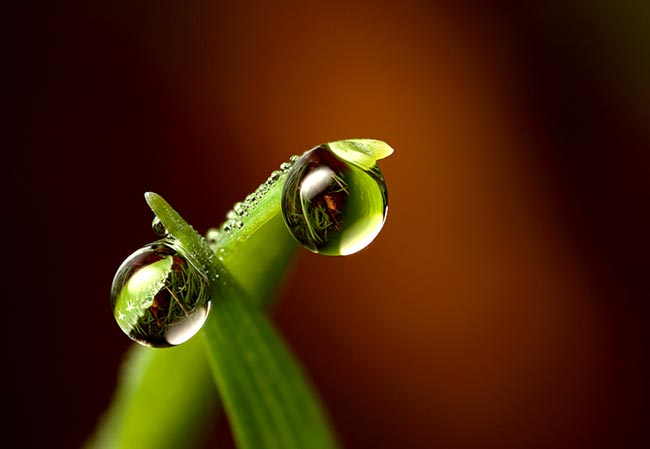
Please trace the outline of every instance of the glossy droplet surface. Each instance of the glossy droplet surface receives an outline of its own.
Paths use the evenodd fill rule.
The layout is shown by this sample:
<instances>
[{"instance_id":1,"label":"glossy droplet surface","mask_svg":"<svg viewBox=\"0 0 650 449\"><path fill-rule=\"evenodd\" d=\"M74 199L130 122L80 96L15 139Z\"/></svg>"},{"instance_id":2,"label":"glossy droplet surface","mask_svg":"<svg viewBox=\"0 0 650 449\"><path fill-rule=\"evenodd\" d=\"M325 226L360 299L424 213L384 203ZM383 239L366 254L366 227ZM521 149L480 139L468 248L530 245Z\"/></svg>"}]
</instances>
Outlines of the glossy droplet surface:
<instances>
[{"instance_id":1,"label":"glossy droplet surface","mask_svg":"<svg viewBox=\"0 0 650 449\"><path fill-rule=\"evenodd\" d=\"M152 230L154 233L160 236L164 236L168 233L162 222L158 217L154 217L151 224Z\"/></svg>"},{"instance_id":2,"label":"glossy droplet surface","mask_svg":"<svg viewBox=\"0 0 650 449\"><path fill-rule=\"evenodd\" d=\"M371 243L381 230L385 220L387 209L387 191L383 176L376 164L369 169L365 169L336 157L325 144L307 152L296 161L287 176L282 193L282 209L284 220L293 236L304 246L313 252L328 255L348 255L359 251Z\"/></svg>"},{"instance_id":3,"label":"glossy droplet surface","mask_svg":"<svg viewBox=\"0 0 650 449\"><path fill-rule=\"evenodd\" d=\"M111 300L114 316L119 326L131 339L145 346L160 347L174 346L183 343L196 334L207 318L210 306L209 278L191 260L178 249L170 239L164 239L145 246L132 254L121 265L115 275L111 291Z\"/></svg>"}]
</instances>

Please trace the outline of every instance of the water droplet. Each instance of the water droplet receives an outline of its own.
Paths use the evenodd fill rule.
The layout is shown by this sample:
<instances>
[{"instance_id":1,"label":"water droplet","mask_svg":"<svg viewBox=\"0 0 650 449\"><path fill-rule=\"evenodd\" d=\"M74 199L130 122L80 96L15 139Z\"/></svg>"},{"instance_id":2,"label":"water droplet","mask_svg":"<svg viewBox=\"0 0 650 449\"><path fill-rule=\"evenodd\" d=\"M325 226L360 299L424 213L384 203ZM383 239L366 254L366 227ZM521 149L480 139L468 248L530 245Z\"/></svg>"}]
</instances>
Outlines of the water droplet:
<instances>
[{"instance_id":1,"label":"water droplet","mask_svg":"<svg viewBox=\"0 0 650 449\"><path fill-rule=\"evenodd\" d=\"M210 307L210 290L207 275L168 238L147 245L135 252L125 260L116 272L111 291L111 300L114 316L120 328L133 340L145 346L158 347L166 347L178 345L185 342L198 332L207 318Z\"/></svg>"},{"instance_id":2,"label":"water droplet","mask_svg":"<svg viewBox=\"0 0 650 449\"><path fill-rule=\"evenodd\" d=\"M239 229L242 229L244 225L243 221L239 220L237 220L234 222L235 226Z\"/></svg>"},{"instance_id":3,"label":"water droplet","mask_svg":"<svg viewBox=\"0 0 650 449\"><path fill-rule=\"evenodd\" d=\"M381 230L385 220L387 209L387 189L381 172L377 164L366 170L336 157L325 144L305 153L294 165L287 175L282 194L282 209L284 220L293 236L310 251L327 255L348 255L359 251L371 243Z\"/></svg>"},{"instance_id":4,"label":"water droplet","mask_svg":"<svg viewBox=\"0 0 650 449\"><path fill-rule=\"evenodd\" d=\"M226 215L226 219L229 220L234 220L238 218L239 218L239 216L237 212L233 210L230 210Z\"/></svg>"},{"instance_id":5,"label":"water droplet","mask_svg":"<svg viewBox=\"0 0 650 449\"><path fill-rule=\"evenodd\" d=\"M248 204L247 203L237 202L233 207L233 208L237 214L241 217L243 217L247 215Z\"/></svg>"},{"instance_id":6,"label":"water droplet","mask_svg":"<svg viewBox=\"0 0 650 449\"><path fill-rule=\"evenodd\" d=\"M284 172L290 169L292 165L292 163L287 162L283 162L280 166L280 170Z\"/></svg>"},{"instance_id":7,"label":"water droplet","mask_svg":"<svg viewBox=\"0 0 650 449\"><path fill-rule=\"evenodd\" d=\"M273 185L279 179L282 174L282 172L278 170L274 170L269 177L266 182L266 185L269 186Z\"/></svg>"},{"instance_id":8,"label":"water droplet","mask_svg":"<svg viewBox=\"0 0 650 449\"><path fill-rule=\"evenodd\" d=\"M154 233L160 236L165 236L167 235L167 231L163 224L161 220L156 216L153 219L151 226Z\"/></svg>"},{"instance_id":9,"label":"water droplet","mask_svg":"<svg viewBox=\"0 0 650 449\"><path fill-rule=\"evenodd\" d=\"M212 228L207 231L206 235L206 239L207 239L209 245L213 245L215 244L221 239L222 235L221 231L217 229Z\"/></svg>"}]
</instances>

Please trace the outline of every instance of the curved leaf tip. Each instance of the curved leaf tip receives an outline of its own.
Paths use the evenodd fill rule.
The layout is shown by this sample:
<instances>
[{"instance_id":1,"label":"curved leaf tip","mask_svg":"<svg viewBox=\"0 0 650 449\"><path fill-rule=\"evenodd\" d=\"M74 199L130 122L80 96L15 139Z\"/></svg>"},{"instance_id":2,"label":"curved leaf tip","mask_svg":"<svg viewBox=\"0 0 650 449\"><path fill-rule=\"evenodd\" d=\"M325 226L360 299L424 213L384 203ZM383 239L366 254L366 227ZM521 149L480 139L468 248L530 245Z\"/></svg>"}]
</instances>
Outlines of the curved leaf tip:
<instances>
[{"instance_id":1,"label":"curved leaf tip","mask_svg":"<svg viewBox=\"0 0 650 449\"><path fill-rule=\"evenodd\" d=\"M377 160L385 158L391 155L395 151L390 145L383 141L374 139L353 139L348 142L359 148L367 151Z\"/></svg>"},{"instance_id":2,"label":"curved leaf tip","mask_svg":"<svg viewBox=\"0 0 650 449\"><path fill-rule=\"evenodd\" d=\"M349 139L332 142L327 144L330 149L337 157L354 164L366 170L374 166L378 160L387 157L393 153L394 149L384 141L373 139Z\"/></svg>"},{"instance_id":3,"label":"curved leaf tip","mask_svg":"<svg viewBox=\"0 0 650 449\"><path fill-rule=\"evenodd\" d=\"M144 196L145 200L149 206L159 198L162 198L157 193L150 191L148 191L144 193Z\"/></svg>"}]
</instances>

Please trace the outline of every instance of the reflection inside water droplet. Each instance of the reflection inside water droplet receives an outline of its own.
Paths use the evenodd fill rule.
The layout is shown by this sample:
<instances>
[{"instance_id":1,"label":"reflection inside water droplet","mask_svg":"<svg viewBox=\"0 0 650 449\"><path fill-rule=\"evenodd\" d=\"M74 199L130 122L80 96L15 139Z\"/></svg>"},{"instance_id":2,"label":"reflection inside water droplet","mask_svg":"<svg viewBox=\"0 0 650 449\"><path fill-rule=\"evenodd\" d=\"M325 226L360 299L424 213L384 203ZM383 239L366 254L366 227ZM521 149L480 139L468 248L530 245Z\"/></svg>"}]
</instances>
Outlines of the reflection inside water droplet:
<instances>
[{"instance_id":1,"label":"reflection inside water droplet","mask_svg":"<svg viewBox=\"0 0 650 449\"><path fill-rule=\"evenodd\" d=\"M329 255L349 255L366 247L379 233L384 223L387 210L387 190L381 172L376 164L368 171L336 157L325 144L307 152L297 160L288 173L283 189L282 198L282 210L285 222L294 237L308 249L314 252Z\"/></svg>"},{"instance_id":2,"label":"reflection inside water droplet","mask_svg":"<svg viewBox=\"0 0 650 449\"><path fill-rule=\"evenodd\" d=\"M158 235L163 237L167 235L167 231L161 220L156 216L152 221L152 222L151 226L154 233Z\"/></svg>"},{"instance_id":3,"label":"reflection inside water droplet","mask_svg":"<svg viewBox=\"0 0 650 449\"><path fill-rule=\"evenodd\" d=\"M111 293L111 301L115 318L119 326L131 339L145 346L160 347L168 347L183 343L197 333L207 318L210 306L209 278L189 258L180 251L171 239L163 239L145 246L128 257L119 268L114 278Z\"/></svg>"}]
</instances>

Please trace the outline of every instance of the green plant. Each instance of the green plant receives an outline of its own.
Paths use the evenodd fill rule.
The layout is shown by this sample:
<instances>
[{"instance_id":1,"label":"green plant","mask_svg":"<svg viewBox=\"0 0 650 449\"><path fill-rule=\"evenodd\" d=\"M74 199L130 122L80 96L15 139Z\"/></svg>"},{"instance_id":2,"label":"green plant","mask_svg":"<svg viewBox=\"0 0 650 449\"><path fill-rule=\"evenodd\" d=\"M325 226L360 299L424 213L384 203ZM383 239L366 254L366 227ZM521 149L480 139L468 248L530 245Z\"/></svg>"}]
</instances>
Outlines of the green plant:
<instances>
[{"instance_id":1,"label":"green plant","mask_svg":"<svg viewBox=\"0 0 650 449\"><path fill-rule=\"evenodd\" d=\"M167 448L192 447L216 404L215 384L239 448L335 448L337 444L317 395L282 339L260 310L268 304L300 240L311 251L329 254L350 254L365 246L377 235L385 217L386 191L376 161L392 153L392 148L380 141L364 139L340 141L319 146L299 158L295 155L244 201L235 205L220 229L208 231L207 238L199 236L161 196L150 192L144 196L155 215L153 229L164 239L135 253L137 262L154 268L145 277L148 283L144 288L139 280L127 292L128 279L135 271L116 275L117 286L112 293L117 321L125 332L138 342L158 346L173 346L177 342L164 339L164 327L191 315L189 309L205 303L192 292L208 292L212 310L197 337L171 349L157 350L134 346L125 362L113 403L86 447L91 448ZM304 228L313 228L308 210L318 210L319 233L305 242ZM191 269L201 272L200 277L189 282ZM327 161L313 157L327 151ZM207 280L207 288L203 285L202 276Z\"/></svg>"}]
</instances>

